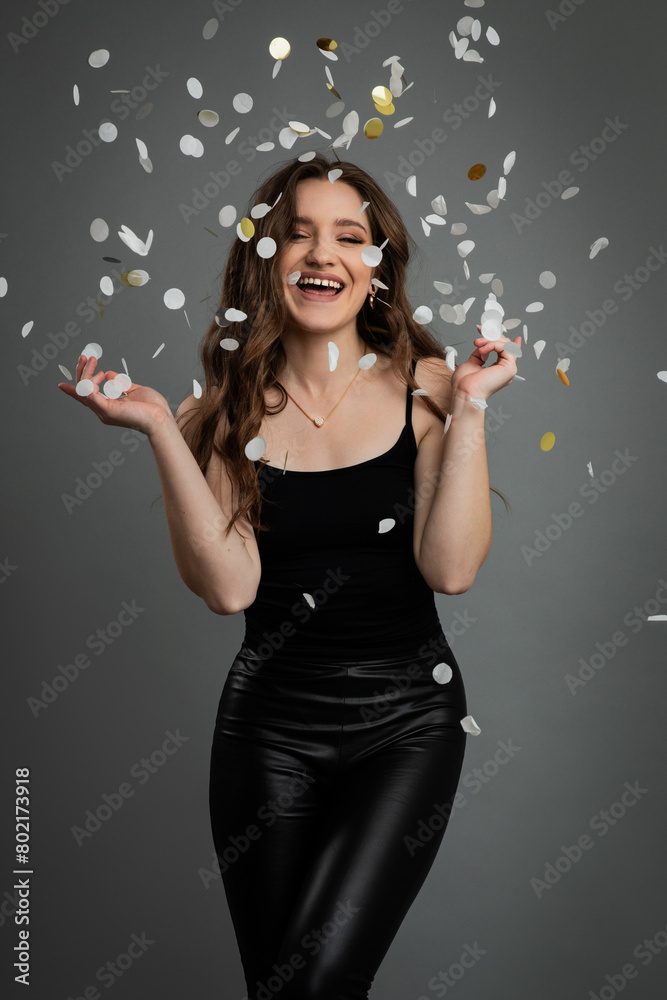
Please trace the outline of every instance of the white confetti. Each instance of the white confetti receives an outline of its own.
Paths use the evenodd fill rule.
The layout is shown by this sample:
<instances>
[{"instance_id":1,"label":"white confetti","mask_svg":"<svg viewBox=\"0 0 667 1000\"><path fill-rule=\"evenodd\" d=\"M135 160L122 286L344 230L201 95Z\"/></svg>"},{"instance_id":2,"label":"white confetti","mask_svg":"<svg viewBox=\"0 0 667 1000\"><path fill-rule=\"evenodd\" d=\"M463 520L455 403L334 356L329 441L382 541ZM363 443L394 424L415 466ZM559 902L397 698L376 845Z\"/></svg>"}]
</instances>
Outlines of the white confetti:
<instances>
[{"instance_id":1,"label":"white confetti","mask_svg":"<svg viewBox=\"0 0 667 1000\"><path fill-rule=\"evenodd\" d=\"M98 49L91 52L88 59L89 65L94 68L100 68L107 64L110 57L109 51L105 49Z\"/></svg>"},{"instance_id":2,"label":"white confetti","mask_svg":"<svg viewBox=\"0 0 667 1000\"><path fill-rule=\"evenodd\" d=\"M491 288L494 294L498 296L502 296L504 291L504 286L502 281L498 278L494 278L491 283Z\"/></svg>"},{"instance_id":3,"label":"white confetti","mask_svg":"<svg viewBox=\"0 0 667 1000\"><path fill-rule=\"evenodd\" d=\"M493 117L497 109L496 100L492 97L490 100L488 112L488 118Z\"/></svg>"},{"instance_id":4,"label":"white confetti","mask_svg":"<svg viewBox=\"0 0 667 1000\"><path fill-rule=\"evenodd\" d=\"M431 206L434 212L444 217L447 213L447 207L446 202L443 196L439 195L431 201Z\"/></svg>"},{"instance_id":5,"label":"white confetti","mask_svg":"<svg viewBox=\"0 0 667 1000\"><path fill-rule=\"evenodd\" d=\"M145 242L140 239L136 234L125 225L121 225L121 229L118 234L122 241L132 250L142 256L147 255L152 244L153 236L153 232L151 229Z\"/></svg>"},{"instance_id":6,"label":"white confetti","mask_svg":"<svg viewBox=\"0 0 667 1000\"><path fill-rule=\"evenodd\" d=\"M240 322L247 319L247 314L243 311L232 308L228 308L225 312L225 318L231 322Z\"/></svg>"},{"instance_id":7,"label":"white confetti","mask_svg":"<svg viewBox=\"0 0 667 1000\"><path fill-rule=\"evenodd\" d=\"M587 465L587 470L592 479L594 476L593 467L591 462L589 461Z\"/></svg>"},{"instance_id":8,"label":"white confetti","mask_svg":"<svg viewBox=\"0 0 667 1000\"><path fill-rule=\"evenodd\" d=\"M101 218L95 218L91 224L90 229L91 238L98 242L103 242L109 237L109 227L105 220Z\"/></svg>"},{"instance_id":9,"label":"white confetti","mask_svg":"<svg viewBox=\"0 0 667 1000\"><path fill-rule=\"evenodd\" d=\"M487 284L493 280L495 273L485 273L479 276L479 282Z\"/></svg>"},{"instance_id":10,"label":"white confetti","mask_svg":"<svg viewBox=\"0 0 667 1000\"><path fill-rule=\"evenodd\" d=\"M580 187L573 186L566 189L560 196L562 200L567 200L573 197L580 192Z\"/></svg>"},{"instance_id":11,"label":"white confetti","mask_svg":"<svg viewBox=\"0 0 667 1000\"><path fill-rule=\"evenodd\" d=\"M123 391L120 386L116 382L114 378L105 382L102 387L102 391L106 398L113 399L119 398Z\"/></svg>"},{"instance_id":12,"label":"white confetti","mask_svg":"<svg viewBox=\"0 0 667 1000\"><path fill-rule=\"evenodd\" d=\"M300 155L297 159L301 162L307 162L313 159L316 155L315 151L309 151Z\"/></svg>"},{"instance_id":13,"label":"white confetti","mask_svg":"<svg viewBox=\"0 0 667 1000\"><path fill-rule=\"evenodd\" d=\"M556 284L556 277L553 272L546 270L541 273L539 277L539 281L540 285L546 289L552 289Z\"/></svg>"},{"instance_id":14,"label":"white confetti","mask_svg":"<svg viewBox=\"0 0 667 1000\"><path fill-rule=\"evenodd\" d=\"M311 594L303 592L303 595L310 607L313 609L316 607L316 603L314 599Z\"/></svg>"},{"instance_id":15,"label":"white confetti","mask_svg":"<svg viewBox=\"0 0 667 1000\"><path fill-rule=\"evenodd\" d=\"M378 533L385 533L391 530L395 525L395 519L391 518L384 518L379 523Z\"/></svg>"},{"instance_id":16,"label":"white confetti","mask_svg":"<svg viewBox=\"0 0 667 1000\"><path fill-rule=\"evenodd\" d=\"M337 346L334 342L328 342L328 348L329 370L333 371L336 369L339 356L339 350Z\"/></svg>"},{"instance_id":17,"label":"white confetti","mask_svg":"<svg viewBox=\"0 0 667 1000\"><path fill-rule=\"evenodd\" d=\"M413 116L411 116L400 120L394 124L394 128L399 128L404 126L413 120Z\"/></svg>"},{"instance_id":18,"label":"white confetti","mask_svg":"<svg viewBox=\"0 0 667 1000\"><path fill-rule=\"evenodd\" d=\"M377 359L377 355L373 353L369 353L369 354L362 356L358 363L358 367L363 370L368 370L375 364Z\"/></svg>"},{"instance_id":19,"label":"white confetti","mask_svg":"<svg viewBox=\"0 0 667 1000\"><path fill-rule=\"evenodd\" d=\"M495 209L499 206L499 193L497 189L494 189L487 194L487 202L491 207Z\"/></svg>"},{"instance_id":20,"label":"white confetti","mask_svg":"<svg viewBox=\"0 0 667 1000\"><path fill-rule=\"evenodd\" d=\"M471 397L470 400L472 406L476 409L481 410L485 409L488 405L485 399L480 397Z\"/></svg>"},{"instance_id":21,"label":"white confetti","mask_svg":"<svg viewBox=\"0 0 667 1000\"><path fill-rule=\"evenodd\" d=\"M217 126L219 122L219 115L214 111L210 109L203 109L198 112L198 118L202 125L209 128Z\"/></svg>"},{"instance_id":22,"label":"white confetti","mask_svg":"<svg viewBox=\"0 0 667 1000\"><path fill-rule=\"evenodd\" d=\"M452 294L453 290L453 285L446 282L434 281L433 284L436 289L444 295L448 295Z\"/></svg>"},{"instance_id":23,"label":"white confetti","mask_svg":"<svg viewBox=\"0 0 667 1000\"><path fill-rule=\"evenodd\" d=\"M416 175L410 175L406 180L406 189L409 195L416 197L416 188L417 180Z\"/></svg>"},{"instance_id":24,"label":"white confetti","mask_svg":"<svg viewBox=\"0 0 667 1000\"><path fill-rule=\"evenodd\" d=\"M419 306L415 311L413 315L413 320L420 325L430 324L433 319L433 314L431 309L426 306Z\"/></svg>"},{"instance_id":25,"label":"white confetti","mask_svg":"<svg viewBox=\"0 0 667 1000\"><path fill-rule=\"evenodd\" d=\"M503 164L503 172L506 177L513 167L516 161L516 151L511 151L506 157Z\"/></svg>"},{"instance_id":26,"label":"white confetti","mask_svg":"<svg viewBox=\"0 0 667 1000\"><path fill-rule=\"evenodd\" d=\"M420 215L420 220L424 232L427 237L430 236L431 227Z\"/></svg>"},{"instance_id":27,"label":"white confetti","mask_svg":"<svg viewBox=\"0 0 667 1000\"><path fill-rule=\"evenodd\" d=\"M301 272L297 270L289 274L286 278L286 282L290 284L296 284L301 276Z\"/></svg>"},{"instance_id":28,"label":"white confetti","mask_svg":"<svg viewBox=\"0 0 667 1000\"><path fill-rule=\"evenodd\" d=\"M647 621L667 621L667 615L650 615L652 616L648 616Z\"/></svg>"},{"instance_id":29,"label":"white confetti","mask_svg":"<svg viewBox=\"0 0 667 1000\"><path fill-rule=\"evenodd\" d=\"M533 345L535 353L537 359L539 359L547 343L543 340L538 340Z\"/></svg>"},{"instance_id":30,"label":"white confetti","mask_svg":"<svg viewBox=\"0 0 667 1000\"><path fill-rule=\"evenodd\" d=\"M657 377L661 380L665 382L667 382L667 371L661 371L657 373Z\"/></svg>"},{"instance_id":31,"label":"white confetti","mask_svg":"<svg viewBox=\"0 0 667 1000\"><path fill-rule=\"evenodd\" d=\"M234 205L225 205L220 211L218 217L220 225L224 227L232 226L236 220L237 216L237 211Z\"/></svg>"},{"instance_id":32,"label":"white confetti","mask_svg":"<svg viewBox=\"0 0 667 1000\"><path fill-rule=\"evenodd\" d=\"M253 219L263 218L271 209L273 207L266 203L260 203L252 207L250 214Z\"/></svg>"},{"instance_id":33,"label":"white confetti","mask_svg":"<svg viewBox=\"0 0 667 1000\"><path fill-rule=\"evenodd\" d=\"M434 667L432 673L433 678L440 684L446 684L452 679L453 673L452 669L448 664L441 662Z\"/></svg>"},{"instance_id":34,"label":"white confetti","mask_svg":"<svg viewBox=\"0 0 667 1000\"><path fill-rule=\"evenodd\" d=\"M219 346L224 349L232 351L237 349L239 346L239 342L233 338L225 338L220 341Z\"/></svg>"},{"instance_id":35,"label":"white confetti","mask_svg":"<svg viewBox=\"0 0 667 1000\"><path fill-rule=\"evenodd\" d=\"M464 258L473 250L475 246L475 242L471 240L466 240L458 244L457 249L458 252L461 257Z\"/></svg>"},{"instance_id":36,"label":"white confetti","mask_svg":"<svg viewBox=\"0 0 667 1000\"><path fill-rule=\"evenodd\" d=\"M567 372L570 366L570 358L564 359L558 359L557 368L561 370L563 373Z\"/></svg>"},{"instance_id":37,"label":"white confetti","mask_svg":"<svg viewBox=\"0 0 667 1000\"><path fill-rule=\"evenodd\" d=\"M244 451L247 458L252 461L259 460L265 451L266 445L265 439L261 436L256 436L246 444Z\"/></svg>"},{"instance_id":38,"label":"white confetti","mask_svg":"<svg viewBox=\"0 0 667 1000\"><path fill-rule=\"evenodd\" d=\"M500 44L500 39L498 33L492 26L487 26L486 37L490 44L496 46Z\"/></svg>"},{"instance_id":39,"label":"white confetti","mask_svg":"<svg viewBox=\"0 0 667 1000\"><path fill-rule=\"evenodd\" d=\"M599 238L591 245L590 250L589 258L592 259L603 249L609 245L609 240L604 237Z\"/></svg>"},{"instance_id":40,"label":"white confetti","mask_svg":"<svg viewBox=\"0 0 667 1000\"><path fill-rule=\"evenodd\" d=\"M185 297L183 292L179 289L174 287L167 290L164 294L164 303L168 308L173 310L182 308L185 302Z\"/></svg>"},{"instance_id":41,"label":"white confetti","mask_svg":"<svg viewBox=\"0 0 667 1000\"><path fill-rule=\"evenodd\" d=\"M483 205L465 202L466 205L470 210L473 214L479 215L488 213L492 211L491 207L487 205Z\"/></svg>"},{"instance_id":42,"label":"white confetti","mask_svg":"<svg viewBox=\"0 0 667 1000\"><path fill-rule=\"evenodd\" d=\"M342 124L343 133L347 136L352 136L356 135L359 129L359 116L357 111L353 110L346 115Z\"/></svg>"},{"instance_id":43,"label":"white confetti","mask_svg":"<svg viewBox=\"0 0 667 1000\"><path fill-rule=\"evenodd\" d=\"M75 84L73 87L73 100L76 106L78 106L80 102L80 94L78 85Z\"/></svg>"},{"instance_id":44,"label":"white confetti","mask_svg":"<svg viewBox=\"0 0 667 1000\"><path fill-rule=\"evenodd\" d=\"M219 22L217 18L210 18L205 24L202 30L202 35L205 40L210 40L216 33L219 26Z\"/></svg>"},{"instance_id":45,"label":"white confetti","mask_svg":"<svg viewBox=\"0 0 667 1000\"><path fill-rule=\"evenodd\" d=\"M187 81L186 85L189 95L196 99L200 99L203 94L203 89L202 85L198 79L194 77L190 77Z\"/></svg>"},{"instance_id":46,"label":"white confetti","mask_svg":"<svg viewBox=\"0 0 667 1000\"><path fill-rule=\"evenodd\" d=\"M451 227L450 231L452 235L462 235L466 233L468 228L465 223L454 223Z\"/></svg>"},{"instance_id":47,"label":"white confetti","mask_svg":"<svg viewBox=\"0 0 667 1000\"><path fill-rule=\"evenodd\" d=\"M145 159L148 158L148 152L146 144L139 138L135 138L135 140L139 153L141 159Z\"/></svg>"},{"instance_id":48,"label":"white confetti","mask_svg":"<svg viewBox=\"0 0 667 1000\"><path fill-rule=\"evenodd\" d=\"M241 92L235 95L232 102L235 111L244 114L250 112L253 106L253 99L249 94Z\"/></svg>"},{"instance_id":49,"label":"white confetti","mask_svg":"<svg viewBox=\"0 0 667 1000\"><path fill-rule=\"evenodd\" d=\"M240 130L240 126L238 126L228 134L225 139L225 144L231 143L236 136Z\"/></svg>"},{"instance_id":50,"label":"white confetti","mask_svg":"<svg viewBox=\"0 0 667 1000\"><path fill-rule=\"evenodd\" d=\"M94 357L99 360L102 356L103 352L101 346L94 342L89 342L84 348L81 352L86 358Z\"/></svg>"},{"instance_id":51,"label":"white confetti","mask_svg":"<svg viewBox=\"0 0 667 1000\"><path fill-rule=\"evenodd\" d=\"M277 249L277 245L274 239L270 237L264 237L259 240L256 246L256 249L259 256L265 259L272 258L275 254Z\"/></svg>"},{"instance_id":52,"label":"white confetti","mask_svg":"<svg viewBox=\"0 0 667 1000\"><path fill-rule=\"evenodd\" d=\"M29 321L22 327L22 337L25 338L31 331L34 325L34 321Z\"/></svg>"},{"instance_id":53,"label":"white confetti","mask_svg":"<svg viewBox=\"0 0 667 1000\"><path fill-rule=\"evenodd\" d=\"M544 303L537 301L528 304L525 308L525 312L530 313L534 313L542 311L544 308Z\"/></svg>"},{"instance_id":54,"label":"white confetti","mask_svg":"<svg viewBox=\"0 0 667 1000\"><path fill-rule=\"evenodd\" d=\"M446 225L446 219L440 215L432 214L428 214L425 221L431 225Z\"/></svg>"},{"instance_id":55,"label":"white confetti","mask_svg":"<svg viewBox=\"0 0 667 1000\"><path fill-rule=\"evenodd\" d=\"M329 170L327 175L329 180L332 184L339 178L342 176L343 172L340 168Z\"/></svg>"},{"instance_id":56,"label":"white confetti","mask_svg":"<svg viewBox=\"0 0 667 1000\"><path fill-rule=\"evenodd\" d=\"M364 201L361 208L357 213L357 217L360 217L368 206L369 206L370 202Z\"/></svg>"},{"instance_id":57,"label":"white confetti","mask_svg":"<svg viewBox=\"0 0 667 1000\"><path fill-rule=\"evenodd\" d=\"M100 289L105 296L112 296L114 292L114 288L112 279L108 276L103 276L100 281Z\"/></svg>"},{"instance_id":58,"label":"white confetti","mask_svg":"<svg viewBox=\"0 0 667 1000\"><path fill-rule=\"evenodd\" d=\"M118 130L114 124L110 122L103 122L98 128L98 133L101 140L107 143L113 142L116 138L118 134Z\"/></svg>"},{"instance_id":59,"label":"white confetti","mask_svg":"<svg viewBox=\"0 0 667 1000\"><path fill-rule=\"evenodd\" d=\"M383 257L382 250L374 245L363 249L361 253L361 260L369 267L377 267L381 262Z\"/></svg>"},{"instance_id":60,"label":"white confetti","mask_svg":"<svg viewBox=\"0 0 667 1000\"><path fill-rule=\"evenodd\" d=\"M453 372L456 368L455 359L458 355L457 349L452 346L448 346L445 348L446 356L446 363L448 368Z\"/></svg>"},{"instance_id":61,"label":"white confetti","mask_svg":"<svg viewBox=\"0 0 667 1000\"><path fill-rule=\"evenodd\" d=\"M498 182L497 190L499 199L504 199L506 192L507 186L505 177L501 177Z\"/></svg>"},{"instance_id":62,"label":"white confetti","mask_svg":"<svg viewBox=\"0 0 667 1000\"><path fill-rule=\"evenodd\" d=\"M481 730L471 715L468 715L461 720L461 725L465 732L474 735L480 735Z\"/></svg>"},{"instance_id":63,"label":"white confetti","mask_svg":"<svg viewBox=\"0 0 667 1000\"><path fill-rule=\"evenodd\" d=\"M78 396L86 396L93 393L95 386L91 379L82 379L76 384L75 391Z\"/></svg>"},{"instance_id":64,"label":"white confetti","mask_svg":"<svg viewBox=\"0 0 667 1000\"><path fill-rule=\"evenodd\" d=\"M8 287L8 283L6 277L0 277L0 297L4 297L7 293Z\"/></svg>"}]
</instances>

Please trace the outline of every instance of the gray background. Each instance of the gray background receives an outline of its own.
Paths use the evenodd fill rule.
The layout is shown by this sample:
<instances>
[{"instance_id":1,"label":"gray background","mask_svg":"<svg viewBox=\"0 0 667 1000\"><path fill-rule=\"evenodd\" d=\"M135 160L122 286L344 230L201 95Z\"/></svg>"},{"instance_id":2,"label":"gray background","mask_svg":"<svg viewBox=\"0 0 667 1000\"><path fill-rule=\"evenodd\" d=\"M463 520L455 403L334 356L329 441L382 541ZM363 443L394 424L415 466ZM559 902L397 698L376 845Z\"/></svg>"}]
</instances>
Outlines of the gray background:
<instances>
[{"instance_id":1,"label":"gray background","mask_svg":"<svg viewBox=\"0 0 667 1000\"><path fill-rule=\"evenodd\" d=\"M364 28L387 4L243 1L223 12L217 36L204 42L201 27L216 14L212 2L109 3L71 0L14 51L10 41L41 8L35 3L4 2L2 12L2 123L4 170L0 273L10 282L2 310L4 422L2 584L4 667L0 919L3 988L13 985L13 769L30 766L32 795L31 995L66 1000L94 985L116 998L245 997L244 981L220 878L201 876L213 864L207 800L209 750L219 695L244 631L243 616L215 617L177 576L162 506L156 468L146 437L103 425L56 388L87 342L103 345L103 367L121 369L163 393L174 410L200 375L196 349L217 304L220 271L233 232L218 225L218 210L230 202L242 213L261 172L327 140L300 139L294 148L252 155L239 144L270 124L276 108L338 136L343 118L327 118L326 64L349 110L374 117L369 90L390 78L381 61L399 54L411 87L379 140L354 139L348 156L373 173L395 200L424 255L409 285L414 306L477 297L463 327L432 323L441 341L468 356L486 292L477 275L494 270L504 283L504 310L529 326L518 380L490 400L503 424L487 435L491 482L510 498L512 515L494 498L494 547L469 593L435 598L467 685L469 709L483 732L469 738L461 788L466 804L454 814L435 865L395 939L370 993L379 1000L414 1000L441 995L428 982L454 965L468 945L484 952L447 995L524 1000L598 996L655 999L667 973L665 844L665 648L667 624L626 616L667 612L664 505L665 370L663 273L638 271L665 237L665 6L604 0L560 4L566 14L551 24L542 3L489 2L477 13L460 3L404 0L379 32ZM483 65L456 60L447 38L460 16L476 13L501 33L499 48L479 40ZM448 200L448 222L466 221L475 246L468 283L449 228L423 235L419 221L439 193ZM555 375L558 347L609 299L618 307L601 328L572 351L569 389ZM135 266L150 271L147 287L117 291L100 315L86 305L105 274ZM128 780L135 794L78 847L71 829ZM416 199L389 175L440 126L447 138L418 166ZM527 204L568 168L581 192L570 202L557 197L528 224L517 221ZM118 139L96 146L59 180L53 166L105 119L116 122ZM463 202L484 202L510 149L518 151L505 202L492 214L474 218ZM81 651L91 664L35 717L28 704ZM180 208L232 159L239 174L187 223ZM87 637L116 619L124 601L144 609L99 656L86 647ZM144 784L130 770L177 729L187 740ZM123 117L112 109L112 89L139 87L149 67L168 74ZM116 450L122 457L110 475L68 514L63 498ZM125 951L133 933L155 942L107 987L96 971ZM491 73L498 111L488 120L486 100L456 127L452 111ZM586 833L593 846L546 890L532 884ZM20 369L72 321L79 332L27 380ZM521 554L575 501L583 512L538 555ZM601 836L598 816L636 782L645 790ZM626 127L584 170L581 148L600 136L608 117ZM596 653L596 643L614 653L573 694L565 681ZM155 239L147 258L130 252L115 234L122 224ZM276 34L289 37L293 51L274 81L268 43ZM187 314L166 309L161 297L172 285L184 289ZM313 42L323 34L339 41L340 59L326 63ZM203 139L204 157L185 157L177 144L187 131ZM97 215L108 220L112 236L94 244L88 228ZM135 135L146 141L155 171L147 175L138 163ZM248 115L234 113L230 99L242 90L256 101ZM219 127L206 130L195 117L201 106L219 111ZM112 52L108 66L94 71L86 59L99 46ZM493 767L500 740L520 748L505 765ZM458 293L444 300L431 282L457 279ZM185 88L191 74L203 81L204 98L195 102ZM622 475L609 473L617 450L633 457ZM540 289L537 276L546 268L558 275L555 289ZM467 169L478 161L489 167L482 181L468 181ZM591 261L588 247L601 235L611 244ZM593 494L587 463L609 486ZM470 624L458 638L450 631L456 612ZM638 272L638 288L629 295L617 283ZM550 453L539 448L546 430L557 436ZM539 362L531 345L540 337L548 342ZM486 767L486 783L473 785L473 769ZM634 951L644 939L655 940L654 953ZM524 313L534 299L546 303L543 313ZM223 139L237 123L242 129L230 146ZM392 122L410 114L415 120L395 131ZM637 973L622 983L627 962Z\"/></svg>"}]
</instances>

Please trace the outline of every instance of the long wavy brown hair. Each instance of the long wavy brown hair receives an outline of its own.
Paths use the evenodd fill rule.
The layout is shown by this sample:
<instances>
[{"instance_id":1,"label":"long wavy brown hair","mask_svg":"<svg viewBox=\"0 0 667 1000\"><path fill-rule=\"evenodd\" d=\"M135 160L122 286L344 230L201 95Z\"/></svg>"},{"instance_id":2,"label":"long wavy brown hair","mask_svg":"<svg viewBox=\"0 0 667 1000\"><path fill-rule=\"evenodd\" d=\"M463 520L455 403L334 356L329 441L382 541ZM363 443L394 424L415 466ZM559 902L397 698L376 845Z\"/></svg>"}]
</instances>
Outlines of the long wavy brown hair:
<instances>
[{"instance_id":1,"label":"long wavy brown hair","mask_svg":"<svg viewBox=\"0 0 667 1000\"><path fill-rule=\"evenodd\" d=\"M412 320L414 311L404 291L410 257L419 252L393 203L373 178L354 163L337 160L330 162L319 152L306 163L294 158L261 183L249 202L249 208L262 204L273 207L263 216L254 220L255 235L247 242L235 237L224 272L220 305L199 347L206 388L196 406L181 415L188 418L189 445L204 475L215 447L230 480L233 497L235 488L239 491L226 532L227 536L239 517L247 518L256 530L268 530L260 521L263 490L258 468L245 455L246 444L259 433L264 414L282 412L288 398L277 377L286 359L281 337L287 318L280 267L280 250L292 236L298 183L309 178L327 179L329 169L342 169L341 181L353 186L368 205L364 214L376 247L389 240L374 276L389 287L379 295L391 303L391 307L377 303L372 310L367 297L357 317L358 332L371 351L391 359L391 366L413 390L418 388L411 369L413 359L432 357L446 358L446 352L427 327ZM256 241L271 236L279 251L266 260L256 252ZM270 411L265 403L265 393L274 387L281 392L281 401ZM229 307L244 312L247 318L231 324L222 318ZM421 399L443 422L448 415L427 395ZM230 336L240 344L234 351L220 347L220 340ZM218 431L226 413L228 429L224 441Z\"/></svg>"}]
</instances>

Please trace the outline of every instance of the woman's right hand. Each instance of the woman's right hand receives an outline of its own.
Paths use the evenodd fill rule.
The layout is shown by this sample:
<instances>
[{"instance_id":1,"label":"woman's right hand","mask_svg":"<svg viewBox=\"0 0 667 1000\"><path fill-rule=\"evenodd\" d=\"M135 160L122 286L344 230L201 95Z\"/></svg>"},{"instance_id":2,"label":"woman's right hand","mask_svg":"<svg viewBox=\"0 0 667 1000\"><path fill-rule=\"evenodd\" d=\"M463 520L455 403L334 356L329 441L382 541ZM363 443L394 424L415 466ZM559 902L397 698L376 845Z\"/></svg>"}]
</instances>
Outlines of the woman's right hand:
<instances>
[{"instance_id":1,"label":"woman's right hand","mask_svg":"<svg viewBox=\"0 0 667 1000\"><path fill-rule=\"evenodd\" d=\"M93 390L90 394L83 396L78 395L74 386L68 383L59 383L58 387L68 395L93 411L104 424L126 427L137 430L150 436L163 423L172 416L168 403L160 393L150 387L133 383L123 396L116 399L108 398L99 388L103 381L113 379L118 373L111 371L95 371L97 359L93 354L87 358L80 354L76 368L75 383L87 378L93 382Z\"/></svg>"}]
</instances>

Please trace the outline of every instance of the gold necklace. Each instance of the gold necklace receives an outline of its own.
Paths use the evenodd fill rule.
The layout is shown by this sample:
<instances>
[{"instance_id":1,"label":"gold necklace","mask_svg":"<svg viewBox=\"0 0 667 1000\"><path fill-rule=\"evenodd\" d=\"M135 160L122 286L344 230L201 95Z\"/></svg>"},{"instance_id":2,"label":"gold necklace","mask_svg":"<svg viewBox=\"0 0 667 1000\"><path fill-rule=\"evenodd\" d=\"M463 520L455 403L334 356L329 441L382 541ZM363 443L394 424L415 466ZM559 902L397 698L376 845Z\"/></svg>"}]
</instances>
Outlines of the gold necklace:
<instances>
[{"instance_id":1,"label":"gold necklace","mask_svg":"<svg viewBox=\"0 0 667 1000\"><path fill-rule=\"evenodd\" d=\"M335 409L340 403L351 387L354 381L362 369L358 368L357 372L341 397L327 416L314 418L309 415L293 398L283 385L282 387L287 395L295 404L317 427L321 427Z\"/></svg>"}]
</instances>

